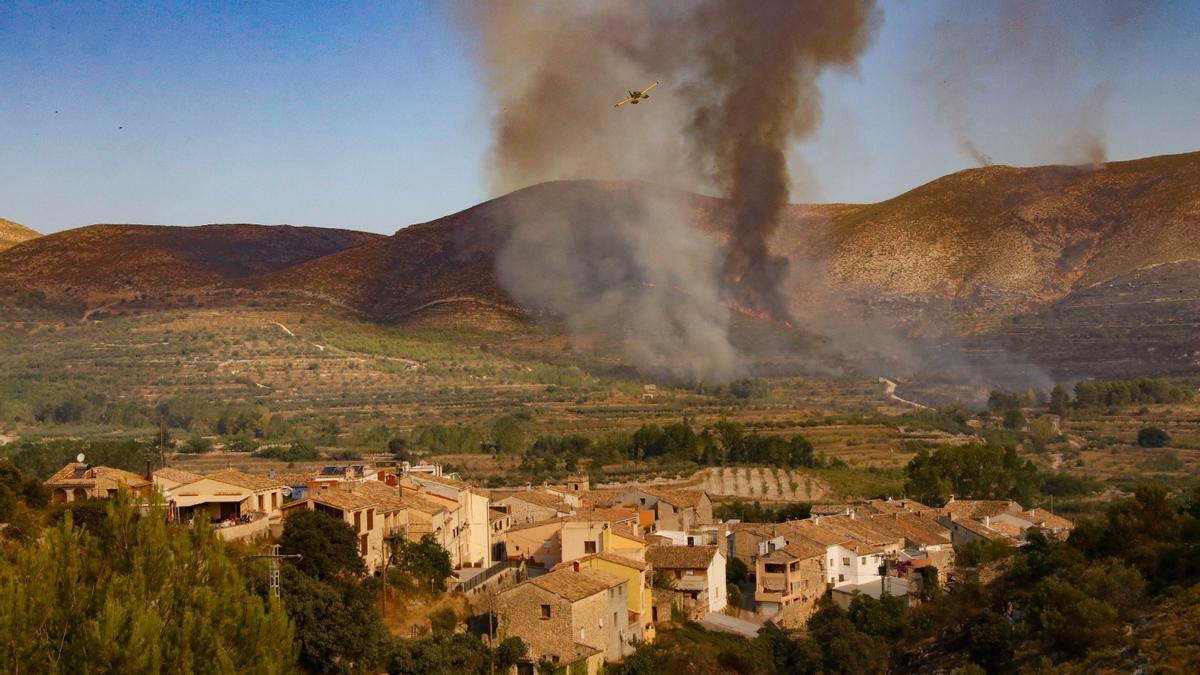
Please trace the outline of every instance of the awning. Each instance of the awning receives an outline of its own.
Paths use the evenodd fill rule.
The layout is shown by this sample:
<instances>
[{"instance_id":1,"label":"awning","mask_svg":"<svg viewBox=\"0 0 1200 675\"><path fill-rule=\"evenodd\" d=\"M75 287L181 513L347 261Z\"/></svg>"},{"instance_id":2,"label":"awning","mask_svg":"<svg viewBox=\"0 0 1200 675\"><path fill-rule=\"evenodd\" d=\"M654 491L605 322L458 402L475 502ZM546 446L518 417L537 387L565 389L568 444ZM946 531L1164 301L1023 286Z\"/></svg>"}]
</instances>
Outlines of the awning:
<instances>
[{"instance_id":1,"label":"awning","mask_svg":"<svg viewBox=\"0 0 1200 675\"><path fill-rule=\"evenodd\" d=\"M248 499L251 495L172 495L169 500L174 502L177 507L188 507L208 503L239 503Z\"/></svg>"}]
</instances>

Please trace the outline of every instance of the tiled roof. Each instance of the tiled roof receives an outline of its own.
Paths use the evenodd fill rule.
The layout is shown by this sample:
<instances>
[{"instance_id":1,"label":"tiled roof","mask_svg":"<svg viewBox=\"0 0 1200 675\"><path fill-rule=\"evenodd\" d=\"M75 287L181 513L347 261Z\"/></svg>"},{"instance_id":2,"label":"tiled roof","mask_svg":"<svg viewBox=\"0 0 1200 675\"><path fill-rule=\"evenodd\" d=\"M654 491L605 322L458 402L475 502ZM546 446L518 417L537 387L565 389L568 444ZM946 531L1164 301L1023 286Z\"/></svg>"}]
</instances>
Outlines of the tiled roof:
<instances>
[{"instance_id":1,"label":"tiled roof","mask_svg":"<svg viewBox=\"0 0 1200 675\"><path fill-rule=\"evenodd\" d=\"M431 482L450 487L463 491L480 492L477 488L468 483L443 476L436 476L429 474L423 474L412 473L407 477L415 482L426 481Z\"/></svg>"},{"instance_id":2,"label":"tiled roof","mask_svg":"<svg viewBox=\"0 0 1200 675\"><path fill-rule=\"evenodd\" d=\"M1074 527L1073 521L1053 513L1041 508L1035 508L1022 513L1021 516L1030 520L1040 527L1053 530L1068 530Z\"/></svg>"},{"instance_id":3,"label":"tiled roof","mask_svg":"<svg viewBox=\"0 0 1200 675\"><path fill-rule=\"evenodd\" d=\"M1005 539L1008 537L997 531L985 526L981 523L969 518L959 518L952 521L955 524L977 535L992 540L1001 539Z\"/></svg>"},{"instance_id":4,"label":"tiled roof","mask_svg":"<svg viewBox=\"0 0 1200 675\"><path fill-rule=\"evenodd\" d=\"M646 554L646 560L656 568L665 569L707 569L718 551L718 547L714 545L692 546L679 546L655 544L647 547Z\"/></svg>"},{"instance_id":5,"label":"tiled roof","mask_svg":"<svg viewBox=\"0 0 1200 675\"><path fill-rule=\"evenodd\" d=\"M594 559L600 559L615 564L644 571L650 568L649 563L617 554L606 552L602 552L585 556L572 561L563 562L554 566L554 570L570 567L576 562L582 562Z\"/></svg>"},{"instance_id":6,"label":"tiled roof","mask_svg":"<svg viewBox=\"0 0 1200 675\"><path fill-rule=\"evenodd\" d=\"M769 560L787 557L803 560L816 557L823 559L827 549L823 546L818 545L812 542L803 540L792 541L787 545L759 558L761 560Z\"/></svg>"},{"instance_id":7,"label":"tiled roof","mask_svg":"<svg viewBox=\"0 0 1200 675\"><path fill-rule=\"evenodd\" d=\"M694 508L698 507L706 493L702 490L698 491L687 491L666 489L650 486L637 488L642 492L653 496L674 506L688 508Z\"/></svg>"},{"instance_id":8,"label":"tiled roof","mask_svg":"<svg viewBox=\"0 0 1200 675\"><path fill-rule=\"evenodd\" d=\"M248 474L232 469L225 469L204 477L232 485L254 490L287 487L282 483L275 479Z\"/></svg>"},{"instance_id":9,"label":"tiled roof","mask_svg":"<svg viewBox=\"0 0 1200 675\"><path fill-rule=\"evenodd\" d=\"M496 501L500 502L514 499L538 506L549 508L554 508L565 513L573 510L561 497L541 490L530 490L510 494Z\"/></svg>"},{"instance_id":10,"label":"tiled roof","mask_svg":"<svg viewBox=\"0 0 1200 675\"><path fill-rule=\"evenodd\" d=\"M497 510L493 508L489 508L489 522L493 522L507 518L511 515L505 512Z\"/></svg>"},{"instance_id":11,"label":"tiled roof","mask_svg":"<svg viewBox=\"0 0 1200 675\"><path fill-rule=\"evenodd\" d=\"M570 566L531 579L526 582L560 596L573 603L622 584L626 581L615 575L597 569L583 568L577 572Z\"/></svg>"},{"instance_id":12,"label":"tiled roof","mask_svg":"<svg viewBox=\"0 0 1200 675\"><path fill-rule=\"evenodd\" d=\"M204 478L201 474L194 473L189 471L168 467L164 467L153 472L154 478L159 478L181 484L187 483Z\"/></svg>"},{"instance_id":13,"label":"tiled roof","mask_svg":"<svg viewBox=\"0 0 1200 675\"><path fill-rule=\"evenodd\" d=\"M621 537L635 541L644 542L645 538L635 527L633 523L615 523L612 527L613 534Z\"/></svg>"},{"instance_id":14,"label":"tiled roof","mask_svg":"<svg viewBox=\"0 0 1200 675\"><path fill-rule=\"evenodd\" d=\"M378 481L364 481L359 483L350 483L350 489L353 493L374 501L379 509L389 511L397 511L408 507L403 499L399 488L386 485Z\"/></svg>"},{"instance_id":15,"label":"tiled roof","mask_svg":"<svg viewBox=\"0 0 1200 675\"><path fill-rule=\"evenodd\" d=\"M86 467L71 463L62 468L44 482L48 485L93 485L98 478L102 478L125 484L130 487L142 487L153 483L142 476L125 470L103 466Z\"/></svg>"},{"instance_id":16,"label":"tiled roof","mask_svg":"<svg viewBox=\"0 0 1200 675\"><path fill-rule=\"evenodd\" d=\"M570 517L556 517L539 521L517 524L509 528L509 532L513 532L550 525L556 525L561 527L562 523L568 520Z\"/></svg>"},{"instance_id":17,"label":"tiled roof","mask_svg":"<svg viewBox=\"0 0 1200 675\"><path fill-rule=\"evenodd\" d=\"M1018 503L1008 500L952 500L943 507L942 512L954 519L967 518L980 519L986 516L992 516L1007 512L1017 514L1022 510Z\"/></svg>"},{"instance_id":18,"label":"tiled roof","mask_svg":"<svg viewBox=\"0 0 1200 675\"><path fill-rule=\"evenodd\" d=\"M810 510L810 514L818 516L827 516L840 514L846 512L853 507L848 504L813 504Z\"/></svg>"},{"instance_id":19,"label":"tiled roof","mask_svg":"<svg viewBox=\"0 0 1200 675\"><path fill-rule=\"evenodd\" d=\"M320 490L312 491L305 501L312 501L345 511L353 511L371 507L376 504L375 500L363 495L336 488L329 488Z\"/></svg>"}]
</instances>

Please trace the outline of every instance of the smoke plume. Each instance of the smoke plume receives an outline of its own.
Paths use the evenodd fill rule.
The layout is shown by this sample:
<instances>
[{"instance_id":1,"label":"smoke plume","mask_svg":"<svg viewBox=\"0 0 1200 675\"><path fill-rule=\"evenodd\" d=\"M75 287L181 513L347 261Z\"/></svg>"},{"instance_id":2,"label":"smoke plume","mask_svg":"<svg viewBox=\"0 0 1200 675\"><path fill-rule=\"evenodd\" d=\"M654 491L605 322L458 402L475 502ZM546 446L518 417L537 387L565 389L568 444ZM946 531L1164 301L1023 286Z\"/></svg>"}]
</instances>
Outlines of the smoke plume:
<instances>
[{"instance_id":1,"label":"smoke plume","mask_svg":"<svg viewBox=\"0 0 1200 675\"><path fill-rule=\"evenodd\" d=\"M731 201L723 259L713 261L721 276L696 271L717 254L673 197L658 194L648 202L642 191L630 191L619 201L592 210L555 204L547 209L531 196L499 261L500 277L514 298L565 319L573 331L617 333L634 363L693 378L724 379L735 374L725 312L710 309L724 300L784 318L792 313L780 286L788 272L786 260L769 254L768 242L789 199L790 178L786 158L794 143L813 133L820 120L819 75L832 68L854 68L881 18L873 0L792 0L657 2L614 0L598 3L566 0L552 3L482 2L467 10L480 39L481 59L498 109L491 166L493 191L501 193L542 181L571 178L642 179L726 197ZM612 109L626 89L640 89L656 79L664 83L641 105ZM655 284L650 305L625 289L641 281Z\"/></svg>"},{"instance_id":2,"label":"smoke plume","mask_svg":"<svg viewBox=\"0 0 1200 675\"><path fill-rule=\"evenodd\" d=\"M932 91L933 99L950 135L961 151L982 167L993 163L988 143L1021 152L1021 164L1059 162L1097 165L1106 161L1105 117L1112 45L1127 41L1160 7L1158 0L1130 3L1117 0L1048 3L1037 0L997 0L991 3L974 3L969 9L953 4L933 29L934 37L924 43L931 52L918 77Z\"/></svg>"}]
</instances>

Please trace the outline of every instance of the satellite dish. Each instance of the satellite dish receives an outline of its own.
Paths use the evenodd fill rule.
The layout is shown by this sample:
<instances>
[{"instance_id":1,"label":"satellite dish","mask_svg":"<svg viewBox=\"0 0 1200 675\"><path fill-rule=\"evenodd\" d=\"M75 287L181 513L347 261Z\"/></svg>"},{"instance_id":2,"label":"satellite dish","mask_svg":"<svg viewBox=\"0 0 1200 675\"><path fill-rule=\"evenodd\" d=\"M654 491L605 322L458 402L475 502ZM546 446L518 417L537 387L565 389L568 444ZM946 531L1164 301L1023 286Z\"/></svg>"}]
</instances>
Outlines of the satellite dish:
<instances>
[{"instance_id":1,"label":"satellite dish","mask_svg":"<svg viewBox=\"0 0 1200 675\"><path fill-rule=\"evenodd\" d=\"M85 455L83 453L79 453L76 458L77 463L83 463L85 459Z\"/></svg>"}]
</instances>

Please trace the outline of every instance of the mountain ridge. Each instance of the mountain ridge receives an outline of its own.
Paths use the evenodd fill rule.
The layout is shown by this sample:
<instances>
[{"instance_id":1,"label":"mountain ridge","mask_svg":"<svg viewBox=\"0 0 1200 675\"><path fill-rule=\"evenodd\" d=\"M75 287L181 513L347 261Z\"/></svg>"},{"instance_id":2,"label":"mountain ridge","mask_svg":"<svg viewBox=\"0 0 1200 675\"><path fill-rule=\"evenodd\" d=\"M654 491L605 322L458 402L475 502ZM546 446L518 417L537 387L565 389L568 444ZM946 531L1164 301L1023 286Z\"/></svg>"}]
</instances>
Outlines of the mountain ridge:
<instances>
[{"instance_id":1,"label":"mountain ridge","mask_svg":"<svg viewBox=\"0 0 1200 675\"><path fill-rule=\"evenodd\" d=\"M4 251L26 241L43 236L34 230L26 226L16 222L0 218L0 252Z\"/></svg>"},{"instance_id":2,"label":"mountain ridge","mask_svg":"<svg viewBox=\"0 0 1200 675\"><path fill-rule=\"evenodd\" d=\"M1064 319L1092 326L1075 301L1120 303L1122 293L1137 298L1138 307L1104 314L1109 323L1088 329L1102 334L1124 315L1142 321L1169 320L1174 343L1155 346L1151 361L1169 353L1173 369L1196 365L1200 343L1175 330L1188 324L1181 307L1200 309L1200 287L1193 288L1179 271L1200 260L1200 151L1091 166L985 167L954 172L877 204L788 204L769 243L770 252L791 261L784 291L795 300L798 318L833 297L857 312L886 316L912 337L975 336L1025 344L1046 344L1041 335L1011 328L1014 318L1026 317L1047 330L1075 334L1072 325L1049 325ZM496 258L517 222L547 210L570 228L637 198L665 195L684 204L687 224L711 237L718 247L729 244L729 203L723 200L643 183L580 180L541 183L384 236L343 230L283 226L215 225L192 228L102 225L49 235L0 254L0 300L25 288L94 305L132 292L150 296L187 289L240 289L320 299L374 321L398 323L425 319L443 323L521 319L526 310L508 296L496 273ZM1169 312L1156 295L1127 291L1125 284L1161 290L1179 281ZM1123 326L1103 338L1109 342L1139 333L1136 326Z\"/></svg>"}]
</instances>

